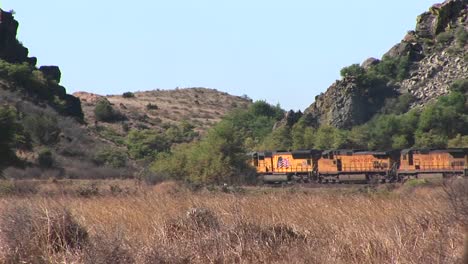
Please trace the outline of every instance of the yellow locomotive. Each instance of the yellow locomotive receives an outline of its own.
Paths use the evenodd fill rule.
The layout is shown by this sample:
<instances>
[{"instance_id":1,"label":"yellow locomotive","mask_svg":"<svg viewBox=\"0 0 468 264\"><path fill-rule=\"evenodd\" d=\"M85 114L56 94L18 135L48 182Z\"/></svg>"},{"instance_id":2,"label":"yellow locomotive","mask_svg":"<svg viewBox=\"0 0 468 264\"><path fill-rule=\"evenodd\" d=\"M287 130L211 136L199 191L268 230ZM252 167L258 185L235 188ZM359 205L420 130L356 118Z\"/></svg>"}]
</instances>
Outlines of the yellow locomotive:
<instances>
[{"instance_id":1,"label":"yellow locomotive","mask_svg":"<svg viewBox=\"0 0 468 264\"><path fill-rule=\"evenodd\" d=\"M325 151L313 150L280 151L268 152L256 152L250 153L250 162L264 182L269 183L295 181L307 182L312 181L323 183L366 182L392 182L404 180L410 178L425 178L455 176L468 176L468 148L453 148L451 149L409 149L401 151L377 151L355 150L329 150Z\"/></svg>"}]
</instances>

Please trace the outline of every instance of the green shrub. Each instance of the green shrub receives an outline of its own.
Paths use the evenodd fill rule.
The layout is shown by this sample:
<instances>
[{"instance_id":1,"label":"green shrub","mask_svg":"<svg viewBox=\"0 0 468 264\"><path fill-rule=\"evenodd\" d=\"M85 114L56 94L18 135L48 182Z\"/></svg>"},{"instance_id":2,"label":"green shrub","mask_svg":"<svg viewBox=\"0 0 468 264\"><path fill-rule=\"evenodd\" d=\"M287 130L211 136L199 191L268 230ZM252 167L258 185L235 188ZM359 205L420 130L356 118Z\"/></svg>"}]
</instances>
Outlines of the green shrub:
<instances>
[{"instance_id":1,"label":"green shrub","mask_svg":"<svg viewBox=\"0 0 468 264\"><path fill-rule=\"evenodd\" d=\"M458 48L463 49L466 44L467 44L468 38L468 33L463 26L460 26L455 32L455 36L458 47Z\"/></svg>"},{"instance_id":2,"label":"green shrub","mask_svg":"<svg viewBox=\"0 0 468 264\"><path fill-rule=\"evenodd\" d=\"M99 126L97 128L97 133L98 131L99 135L106 139L111 141L119 145L124 145L125 143L125 137L117 132L113 129L109 127Z\"/></svg>"},{"instance_id":3,"label":"green shrub","mask_svg":"<svg viewBox=\"0 0 468 264\"><path fill-rule=\"evenodd\" d=\"M205 138L198 142L190 144L181 145L173 149L172 153L163 154L159 154L152 166L152 171L157 175L161 177L184 180L193 183L235 183L248 181L252 176L250 167L247 166L246 159L245 150L243 146L244 134L240 131L228 120L223 120L211 129Z\"/></svg>"},{"instance_id":4,"label":"green shrub","mask_svg":"<svg viewBox=\"0 0 468 264\"><path fill-rule=\"evenodd\" d=\"M400 81L407 77L410 68L411 62L409 56L391 57L386 56L376 65L372 67L369 71L368 76L375 75L380 77L378 78L388 79L393 80Z\"/></svg>"},{"instance_id":5,"label":"green shrub","mask_svg":"<svg viewBox=\"0 0 468 264\"><path fill-rule=\"evenodd\" d=\"M340 75L343 77L352 76L356 77L360 77L364 75L365 73L365 69L358 64L352 64L352 65L345 67L340 70Z\"/></svg>"},{"instance_id":6,"label":"green shrub","mask_svg":"<svg viewBox=\"0 0 468 264\"><path fill-rule=\"evenodd\" d=\"M449 44L452 41L453 37L452 33L450 32L440 32L436 37L436 42L441 46Z\"/></svg>"},{"instance_id":7,"label":"green shrub","mask_svg":"<svg viewBox=\"0 0 468 264\"><path fill-rule=\"evenodd\" d=\"M468 91L468 79L458 79L460 80L455 80L450 87L450 90L456 92L463 93L467 93Z\"/></svg>"},{"instance_id":8,"label":"green shrub","mask_svg":"<svg viewBox=\"0 0 468 264\"><path fill-rule=\"evenodd\" d=\"M124 118L121 113L120 113L113 109L112 105L111 104L108 100L104 99L103 100L99 100L96 104L94 111L95 116L96 120L106 122L113 122L123 120Z\"/></svg>"},{"instance_id":9,"label":"green shrub","mask_svg":"<svg viewBox=\"0 0 468 264\"><path fill-rule=\"evenodd\" d=\"M54 162L54 160L52 152L48 149L42 149L38 154L38 156L37 161L40 167L45 168L50 168L53 166Z\"/></svg>"},{"instance_id":10,"label":"green shrub","mask_svg":"<svg viewBox=\"0 0 468 264\"><path fill-rule=\"evenodd\" d=\"M431 184L428 180L424 179L410 179L405 182L405 186L411 187L413 188L423 186L427 186Z\"/></svg>"},{"instance_id":11,"label":"green shrub","mask_svg":"<svg viewBox=\"0 0 468 264\"><path fill-rule=\"evenodd\" d=\"M134 98L135 96L135 94L131 92L124 92L122 95L123 98Z\"/></svg>"},{"instance_id":12,"label":"green shrub","mask_svg":"<svg viewBox=\"0 0 468 264\"><path fill-rule=\"evenodd\" d=\"M123 152L115 149L105 149L98 151L95 155L93 160L94 160L96 164L109 166L115 168L121 168L126 166L127 159L127 155Z\"/></svg>"},{"instance_id":13,"label":"green shrub","mask_svg":"<svg viewBox=\"0 0 468 264\"><path fill-rule=\"evenodd\" d=\"M453 138L448 141L448 147L451 148L468 148L468 135L464 135L458 134Z\"/></svg>"},{"instance_id":14,"label":"green shrub","mask_svg":"<svg viewBox=\"0 0 468 264\"><path fill-rule=\"evenodd\" d=\"M132 158L139 159L148 159L152 160L157 153L166 151L170 148L170 143L164 135L153 130L144 129L140 131L134 130L130 131L125 142L127 146L129 153Z\"/></svg>"}]
</instances>

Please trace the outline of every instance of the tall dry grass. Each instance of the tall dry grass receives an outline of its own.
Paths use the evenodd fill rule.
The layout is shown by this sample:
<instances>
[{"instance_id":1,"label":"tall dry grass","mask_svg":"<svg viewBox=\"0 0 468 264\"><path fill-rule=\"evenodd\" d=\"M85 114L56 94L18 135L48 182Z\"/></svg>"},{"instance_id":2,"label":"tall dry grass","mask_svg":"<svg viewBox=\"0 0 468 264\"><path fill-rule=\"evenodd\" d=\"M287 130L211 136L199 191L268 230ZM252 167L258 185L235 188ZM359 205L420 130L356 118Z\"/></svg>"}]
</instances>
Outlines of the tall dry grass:
<instances>
[{"instance_id":1,"label":"tall dry grass","mask_svg":"<svg viewBox=\"0 0 468 264\"><path fill-rule=\"evenodd\" d=\"M441 187L402 189L372 193L335 189L306 189L298 188L276 189L251 189L243 194L204 191L195 193L171 183L144 189L130 195L100 195L89 197L67 195L57 196L9 197L0 199L0 252L5 252L0 258L4 263L15 263L26 255L11 257L19 243L9 240L13 234L4 231L12 227L10 218L29 219L35 226L30 236L23 235L23 239L44 245L30 252L33 256L26 259L32 263L462 263L464 233L462 225L451 206L446 192ZM59 223L68 223L74 228L60 226L62 233L87 232L77 241L64 240L57 249L48 244L58 240L47 239L47 232L51 227L44 217L46 210L55 212L56 217L65 217L70 211L70 218ZM36 213L25 213L13 208L29 208ZM33 233L42 234L38 239Z\"/></svg>"}]
</instances>

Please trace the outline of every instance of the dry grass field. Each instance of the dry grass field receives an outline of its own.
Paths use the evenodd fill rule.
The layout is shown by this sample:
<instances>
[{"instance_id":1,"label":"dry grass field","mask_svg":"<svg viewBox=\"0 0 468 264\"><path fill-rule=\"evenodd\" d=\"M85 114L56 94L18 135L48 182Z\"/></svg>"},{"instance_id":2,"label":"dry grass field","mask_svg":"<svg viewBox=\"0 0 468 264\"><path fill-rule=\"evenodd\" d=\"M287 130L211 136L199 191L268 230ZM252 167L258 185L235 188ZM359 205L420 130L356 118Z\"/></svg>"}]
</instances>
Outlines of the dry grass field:
<instances>
[{"instance_id":1,"label":"dry grass field","mask_svg":"<svg viewBox=\"0 0 468 264\"><path fill-rule=\"evenodd\" d=\"M453 209L454 201L466 202L467 197L458 195L461 189L454 196L441 186L422 186L379 187L375 190L360 187L344 188L307 188L297 187L279 188L209 189L194 191L171 182L153 186L140 185L131 181L71 182L48 181L13 185L2 181L4 195L0 197L0 263L363 263L462 263L464 233L462 224L463 216ZM9 193L4 190L15 190Z\"/></svg>"}]
</instances>

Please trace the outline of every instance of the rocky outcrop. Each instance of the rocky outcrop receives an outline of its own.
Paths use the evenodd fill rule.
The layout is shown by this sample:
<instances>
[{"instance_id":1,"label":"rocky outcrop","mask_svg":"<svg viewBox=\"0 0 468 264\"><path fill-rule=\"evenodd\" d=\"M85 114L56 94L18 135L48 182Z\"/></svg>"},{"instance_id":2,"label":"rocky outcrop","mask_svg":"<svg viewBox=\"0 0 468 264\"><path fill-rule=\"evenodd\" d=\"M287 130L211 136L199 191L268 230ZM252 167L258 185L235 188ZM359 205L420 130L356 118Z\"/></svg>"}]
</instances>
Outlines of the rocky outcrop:
<instances>
[{"instance_id":1,"label":"rocky outcrop","mask_svg":"<svg viewBox=\"0 0 468 264\"><path fill-rule=\"evenodd\" d=\"M74 94L72 95L78 98L84 103L91 104L95 104L95 103L105 97L102 96L97 94L81 91L79 92L72 93Z\"/></svg>"},{"instance_id":2,"label":"rocky outcrop","mask_svg":"<svg viewBox=\"0 0 468 264\"><path fill-rule=\"evenodd\" d=\"M426 57L414 66L409 78L402 81L400 85L400 90L402 93L409 92L414 96L415 100L413 106L422 106L434 99L440 96L447 94L450 86L455 80L468 78L468 62L459 54L449 54L449 52L445 50L440 53L435 53Z\"/></svg>"},{"instance_id":3,"label":"rocky outcrop","mask_svg":"<svg viewBox=\"0 0 468 264\"><path fill-rule=\"evenodd\" d=\"M42 66L38 69L45 75L46 78L56 81L58 83L60 83L61 77L61 72L58 66Z\"/></svg>"},{"instance_id":4,"label":"rocky outcrop","mask_svg":"<svg viewBox=\"0 0 468 264\"><path fill-rule=\"evenodd\" d=\"M461 13L466 11L466 6L468 2L465 0L448 0L441 4L436 4L431 7L428 12L426 12L417 17L417 22L416 31L419 36L425 38L434 38L438 34L446 30L451 24L455 23L457 19L462 19Z\"/></svg>"},{"instance_id":5,"label":"rocky outcrop","mask_svg":"<svg viewBox=\"0 0 468 264\"><path fill-rule=\"evenodd\" d=\"M12 63L16 63L27 62L33 65L35 65L37 61L35 57L29 58L28 55L28 49L23 46L16 38L18 23L14 18L12 12L6 12L0 9L0 58L8 62Z\"/></svg>"},{"instance_id":6,"label":"rocky outcrop","mask_svg":"<svg viewBox=\"0 0 468 264\"><path fill-rule=\"evenodd\" d=\"M457 39L455 32L460 31L468 31L468 0L448 0L443 3L432 6L429 10L418 17L416 29L408 32L401 42L392 47L381 59L369 58L360 65L365 71L369 71L384 60L396 60L403 58L409 61L406 77L402 79L391 78L392 82L386 85L389 90L381 90L377 93L365 92L373 89L366 89L355 79L346 77L337 81L328 88L326 92L317 96L314 103L303 112L310 126L329 125L341 128L347 128L367 122L383 105L387 97L410 92L416 100L411 107L422 106L440 96L448 93L450 85L456 80L468 78L468 61L466 56L467 44ZM443 32L445 39L440 36Z\"/></svg>"},{"instance_id":7,"label":"rocky outcrop","mask_svg":"<svg viewBox=\"0 0 468 264\"><path fill-rule=\"evenodd\" d=\"M366 122L374 114L380 109L384 102L385 98L395 96L395 89L390 89L383 91L374 90L363 86L354 77L350 76L337 81L329 87L326 92L317 96L315 102L308 108L304 112L308 124L313 126L328 125L340 128L351 128L352 126Z\"/></svg>"}]
</instances>

